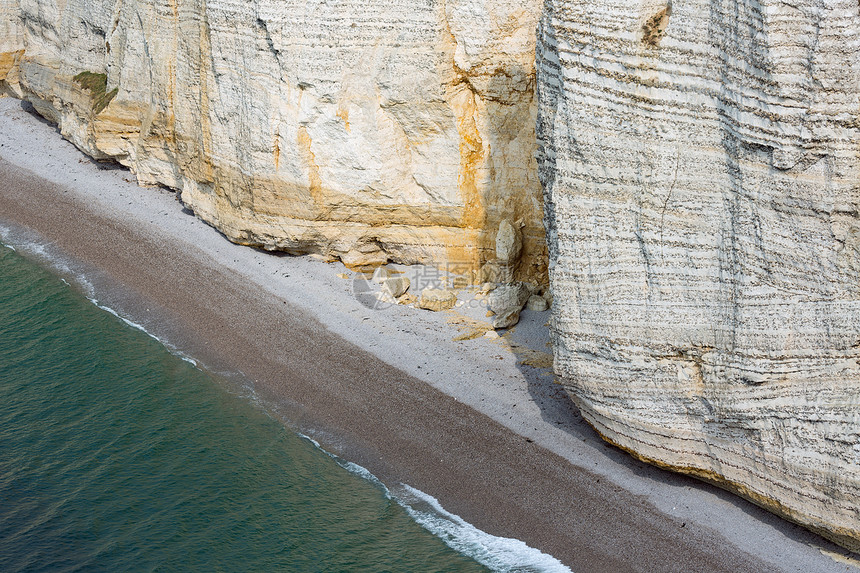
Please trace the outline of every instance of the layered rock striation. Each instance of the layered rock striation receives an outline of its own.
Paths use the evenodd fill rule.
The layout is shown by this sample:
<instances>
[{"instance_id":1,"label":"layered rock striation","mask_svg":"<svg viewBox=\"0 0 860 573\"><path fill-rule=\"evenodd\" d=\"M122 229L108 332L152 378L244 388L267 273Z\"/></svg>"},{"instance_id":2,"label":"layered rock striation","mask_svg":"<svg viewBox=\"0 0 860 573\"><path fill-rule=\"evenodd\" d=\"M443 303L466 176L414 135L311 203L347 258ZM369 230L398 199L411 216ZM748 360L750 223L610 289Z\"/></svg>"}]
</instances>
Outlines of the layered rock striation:
<instances>
[{"instance_id":1,"label":"layered rock striation","mask_svg":"<svg viewBox=\"0 0 860 573\"><path fill-rule=\"evenodd\" d=\"M644 2L546 0L538 34L539 170L544 187L554 313L555 366L587 420L607 439L651 462L712 480L856 550L860 549L860 110L860 17L856 0L774 2L767 0L648 0Z\"/></svg>"},{"instance_id":2,"label":"layered rock striation","mask_svg":"<svg viewBox=\"0 0 860 573\"><path fill-rule=\"evenodd\" d=\"M350 265L380 264L387 261L436 263L469 272L494 259L495 237L501 220L514 220L524 235L524 256L516 271L521 278L545 275L545 250L540 189L535 161L534 32L540 9L539 1L488 0L314 1L278 0L157 2L153 0L0 0L0 90L30 101L41 114L58 123L63 135L96 159L113 159L131 168L142 183L177 188L189 207L236 242L297 253L314 252L340 257Z\"/></svg>"},{"instance_id":3,"label":"layered rock striation","mask_svg":"<svg viewBox=\"0 0 860 573\"><path fill-rule=\"evenodd\" d=\"M474 281L511 282L494 296L504 325L513 324L531 292L516 280L542 281L548 243L556 368L587 420L608 440L653 463L711 480L860 551L860 65L860 7L856 1L646 0L642 2L550 0L336 0L166 0L0 0L0 94L26 99L87 154L131 167L141 183L178 189L185 204L236 242L295 253L322 253L354 266L422 262L474 273ZM421 297L425 308L444 309L457 300L453 292L437 291Z\"/></svg>"}]
</instances>

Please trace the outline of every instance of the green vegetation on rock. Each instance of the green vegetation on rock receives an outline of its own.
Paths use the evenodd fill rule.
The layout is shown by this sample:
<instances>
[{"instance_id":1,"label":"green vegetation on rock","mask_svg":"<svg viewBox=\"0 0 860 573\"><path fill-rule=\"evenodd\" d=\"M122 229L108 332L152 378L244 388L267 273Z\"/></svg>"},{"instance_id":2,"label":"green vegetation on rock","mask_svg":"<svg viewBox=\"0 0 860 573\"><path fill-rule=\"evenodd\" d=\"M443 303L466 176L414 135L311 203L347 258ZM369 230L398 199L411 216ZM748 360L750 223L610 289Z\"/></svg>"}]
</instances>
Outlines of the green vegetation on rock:
<instances>
[{"instance_id":1,"label":"green vegetation on rock","mask_svg":"<svg viewBox=\"0 0 860 573\"><path fill-rule=\"evenodd\" d=\"M103 74L84 71L73 77L74 81L78 83L82 89L89 90L92 103L92 109L95 114L101 113L118 93L118 88L115 88L109 92L106 91L107 87L107 75Z\"/></svg>"}]
</instances>

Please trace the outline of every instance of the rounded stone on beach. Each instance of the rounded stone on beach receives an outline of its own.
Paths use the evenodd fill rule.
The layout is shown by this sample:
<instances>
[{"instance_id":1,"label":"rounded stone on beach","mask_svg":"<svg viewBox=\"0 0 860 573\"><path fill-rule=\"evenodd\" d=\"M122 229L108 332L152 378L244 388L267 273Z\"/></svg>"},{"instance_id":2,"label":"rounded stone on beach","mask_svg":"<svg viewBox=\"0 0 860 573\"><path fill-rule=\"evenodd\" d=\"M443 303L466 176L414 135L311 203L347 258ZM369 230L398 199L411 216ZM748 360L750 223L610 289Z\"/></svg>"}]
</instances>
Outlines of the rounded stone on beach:
<instances>
[{"instance_id":1,"label":"rounded stone on beach","mask_svg":"<svg viewBox=\"0 0 860 573\"><path fill-rule=\"evenodd\" d=\"M501 315L496 315L493 322L493 329L502 329L509 328L516 325L520 319L520 310L514 310Z\"/></svg>"},{"instance_id":2,"label":"rounded stone on beach","mask_svg":"<svg viewBox=\"0 0 860 573\"><path fill-rule=\"evenodd\" d=\"M545 298L537 295L532 295L529 299L527 305L528 310L536 312L545 312L548 308L548 304Z\"/></svg>"},{"instance_id":3,"label":"rounded stone on beach","mask_svg":"<svg viewBox=\"0 0 860 573\"><path fill-rule=\"evenodd\" d=\"M497 288L491 292L488 298L488 307L497 315L504 315L513 312L519 312L528 301L531 295L529 288L523 283L519 283L512 285L505 285Z\"/></svg>"},{"instance_id":4,"label":"rounded stone on beach","mask_svg":"<svg viewBox=\"0 0 860 573\"><path fill-rule=\"evenodd\" d=\"M409 278L404 276L392 277L382 280L382 290L396 299L406 293L412 283Z\"/></svg>"},{"instance_id":5,"label":"rounded stone on beach","mask_svg":"<svg viewBox=\"0 0 860 573\"><path fill-rule=\"evenodd\" d=\"M422 291L418 307L424 309L434 311L448 310L454 307L457 301L457 296L455 292L447 289L435 289L429 288Z\"/></svg>"}]
</instances>

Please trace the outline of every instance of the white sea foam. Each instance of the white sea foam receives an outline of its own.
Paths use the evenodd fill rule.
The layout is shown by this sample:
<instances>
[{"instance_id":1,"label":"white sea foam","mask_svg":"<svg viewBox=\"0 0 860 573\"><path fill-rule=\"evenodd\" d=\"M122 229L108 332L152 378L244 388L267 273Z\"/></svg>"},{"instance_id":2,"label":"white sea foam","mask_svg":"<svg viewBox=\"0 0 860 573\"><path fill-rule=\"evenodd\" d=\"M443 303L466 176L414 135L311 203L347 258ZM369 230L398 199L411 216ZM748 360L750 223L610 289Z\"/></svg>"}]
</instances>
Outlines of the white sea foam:
<instances>
[{"instance_id":1,"label":"white sea foam","mask_svg":"<svg viewBox=\"0 0 860 573\"><path fill-rule=\"evenodd\" d=\"M388 499L392 499L391 493L381 480L380 480L371 472L362 466L359 465L352 462L348 462L335 457L339 465L348 471L368 481L380 489Z\"/></svg>"},{"instance_id":2,"label":"white sea foam","mask_svg":"<svg viewBox=\"0 0 860 573\"><path fill-rule=\"evenodd\" d=\"M144 326L129 319L123 316L112 308L102 304L97 299L88 297L89 300L96 306L112 315L131 327L142 332L155 340L165 347L170 353L199 369L197 361L177 349L166 341L147 330Z\"/></svg>"},{"instance_id":3,"label":"white sea foam","mask_svg":"<svg viewBox=\"0 0 860 573\"><path fill-rule=\"evenodd\" d=\"M346 461L327 451L315 439L300 433L317 448L333 458L341 467L375 485L385 496L401 505L416 522L456 551L471 558L490 569L501 573L558 572L570 573L570 569L554 558L518 540L494 536L475 527L458 516L446 511L435 498L413 487L403 484L395 495L371 472L362 466ZM17 250L9 242L14 242L26 253L48 262L58 274L70 276L82 287L93 304L119 319L129 326L146 334L164 346L171 353L198 368L197 362L148 330L142 325L125 317L110 307L100 303L95 296L94 287L82 274L73 272L62 260L42 244L12 235L10 230L0 226L0 239L5 246ZM256 394L252 391L252 401L256 401Z\"/></svg>"},{"instance_id":4,"label":"white sea foam","mask_svg":"<svg viewBox=\"0 0 860 573\"><path fill-rule=\"evenodd\" d=\"M445 510L436 498L403 483L404 492L394 496L416 522L441 539L451 548L470 557L494 571L517 573L533 572L560 573L570 573L571 570L555 558L536 549L519 540L494 536L478 529L461 518Z\"/></svg>"},{"instance_id":5,"label":"white sea foam","mask_svg":"<svg viewBox=\"0 0 860 573\"><path fill-rule=\"evenodd\" d=\"M389 499L393 499L405 509L412 519L455 551L473 559L493 571L501 573L571 573L570 569L557 559L516 539L494 536L475 527L458 516L447 511L437 499L407 484L401 484L398 493L393 493L371 472L362 466L344 460L322 448L317 441L307 435L301 434L323 452L332 457L341 467L377 486Z\"/></svg>"},{"instance_id":6,"label":"white sea foam","mask_svg":"<svg viewBox=\"0 0 860 573\"><path fill-rule=\"evenodd\" d=\"M116 311L110 307L101 304L97 299L88 297L88 298L94 305L119 319L129 326L146 334L160 343L165 344L160 338L147 331L145 327L122 316Z\"/></svg>"},{"instance_id":7,"label":"white sea foam","mask_svg":"<svg viewBox=\"0 0 860 573\"><path fill-rule=\"evenodd\" d=\"M64 277L70 277L79 285L89 298L94 297L94 288L92 284L82 273L73 271L66 260L52 248L37 239L27 231L15 230L0 225L0 242L7 247L28 257L36 259L60 278L65 284L71 285Z\"/></svg>"},{"instance_id":8,"label":"white sea foam","mask_svg":"<svg viewBox=\"0 0 860 573\"><path fill-rule=\"evenodd\" d=\"M83 273L73 271L60 255L53 252L49 247L37 241L14 234L10 229L0 226L0 242L15 251L20 251L32 257L39 259L53 270L66 285L71 285L63 276L72 277L75 283L84 291L86 298L96 306L119 319L129 326L146 334L160 343L171 353L194 366L199 368L197 361L178 350L170 344L147 330L144 326L125 317L113 309L100 303L96 297L94 286ZM18 248L14 246L8 243L16 243Z\"/></svg>"},{"instance_id":9,"label":"white sea foam","mask_svg":"<svg viewBox=\"0 0 860 573\"><path fill-rule=\"evenodd\" d=\"M10 244L9 236L10 234L10 229L4 226L0 226L0 244L14 251L16 251L15 247Z\"/></svg>"},{"instance_id":10,"label":"white sea foam","mask_svg":"<svg viewBox=\"0 0 860 573\"><path fill-rule=\"evenodd\" d=\"M309 441L318 449L326 453L327 454L331 455L322 448L319 442L307 435L299 432L299 436Z\"/></svg>"}]
</instances>

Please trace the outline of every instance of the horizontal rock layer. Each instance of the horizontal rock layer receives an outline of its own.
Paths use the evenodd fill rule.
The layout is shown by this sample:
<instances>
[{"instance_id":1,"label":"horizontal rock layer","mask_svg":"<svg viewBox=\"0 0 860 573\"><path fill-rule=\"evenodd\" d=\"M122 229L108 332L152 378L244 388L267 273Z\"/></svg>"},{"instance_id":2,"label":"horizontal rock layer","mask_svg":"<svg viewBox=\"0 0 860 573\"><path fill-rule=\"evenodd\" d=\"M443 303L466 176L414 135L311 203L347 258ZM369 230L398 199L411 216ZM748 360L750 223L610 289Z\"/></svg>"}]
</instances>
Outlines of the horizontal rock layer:
<instances>
[{"instance_id":1,"label":"horizontal rock layer","mask_svg":"<svg viewBox=\"0 0 860 573\"><path fill-rule=\"evenodd\" d=\"M860 94L860 22L857 1L775 3L734 0L646 2L547 0L514 0L282 1L0 0L0 94L26 98L80 148L98 159L114 159L134 170L141 183L179 188L185 203L235 241L284 251L329 253L357 266L387 261L433 262L467 272L496 259L496 273L537 280L546 270L539 172L544 188L552 281L556 366L587 419L609 440L654 463L713 480L855 549L860 549L860 355ZM537 55L539 103L534 100L534 28L540 15ZM541 147L534 162L536 116Z\"/></svg>"},{"instance_id":2,"label":"horizontal rock layer","mask_svg":"<svg viewBox=\"0 0 860 573\"><path fill-rule=\"evenodd\" d=\"M538 38L539 168L545 191L551 282L555 299L553 325L556 367L588 421L607 439L649 461L715 481L855 550L860 549L860 158L860 17L856 0L778 2L743 0L648 0L644 2L546 0Z\"/></svg>"},{"instance_id":3,"label":"horizontal rock layer","mask_svg":"<svg viewBox=\"0 0 860 573\"><path fill-rule=\"evenodd\" d=\"M29 100L41 114L58 123L63 134L93 158L114 159L131 168L142 183L179 189L186 204L234 241L291 252L316 252L339 256L349 265L377 264L390 259L402 262L433 262L467 272L494 258L494 240L501 220L518 221L524 235L525 254L517 275L535 279L546 273L541 195L535 162L534 31L540 8L538 0L417 0L401 1L191 0L186 2L143 0L0 0L0 90Z\"/></svg>"}]
</instances>

